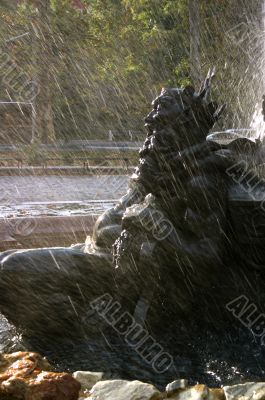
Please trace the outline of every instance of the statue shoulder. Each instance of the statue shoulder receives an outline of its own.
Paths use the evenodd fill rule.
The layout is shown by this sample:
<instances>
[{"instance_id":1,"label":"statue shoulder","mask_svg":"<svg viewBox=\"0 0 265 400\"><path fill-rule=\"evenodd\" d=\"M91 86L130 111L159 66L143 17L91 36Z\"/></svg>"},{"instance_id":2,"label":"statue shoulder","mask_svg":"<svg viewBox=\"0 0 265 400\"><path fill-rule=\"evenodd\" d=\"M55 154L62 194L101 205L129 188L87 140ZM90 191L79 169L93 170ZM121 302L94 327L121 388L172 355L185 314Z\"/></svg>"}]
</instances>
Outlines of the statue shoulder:
<instances>
[{"instance_id":1,"label":"statue shoulder","mask_svg":"<svg viewBox=\"0 0 265 400\"><path fill-rule=\"evenodd\" d=\"M252 137L248 137L245 130L237 131L229 130L229 131L213 133L207 137L207 143L213 143L217 144L221 147L214 151L216 159L218 159L218 162L222 161L226 166L228 168L236 164L237 165L241 163L246 165L255 163L259 163L258 158L262 158L260 157L262 146L260 140Z\"/></svg>"}]
</instances>

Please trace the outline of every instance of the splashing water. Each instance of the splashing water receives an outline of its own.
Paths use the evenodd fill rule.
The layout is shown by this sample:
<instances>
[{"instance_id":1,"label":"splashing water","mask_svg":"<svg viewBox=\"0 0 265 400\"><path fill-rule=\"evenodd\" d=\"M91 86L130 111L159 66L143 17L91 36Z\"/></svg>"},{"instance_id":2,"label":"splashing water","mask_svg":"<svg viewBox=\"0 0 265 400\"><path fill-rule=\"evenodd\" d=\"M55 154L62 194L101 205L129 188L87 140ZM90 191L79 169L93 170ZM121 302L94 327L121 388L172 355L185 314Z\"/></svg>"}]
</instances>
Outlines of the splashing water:
<instances>
[{"instance_id":1,"label":"splashing water","mask_svg":"<svg viewBox=\"0 0 265 400\"><path fill-rule=\"evenodd\" d=\"M265 139L264 138L265 132L265 125L264 118L260 104L260 102L258 102L255 107L255 111L250 125L250 128L256 131L256 138L258 138L261 140ZM263 0L262 7L262 59L263 57L262 63L264 66L265 62L265 0ZM263 86L263 90L265 87L265 78L263 74L261 81Z\"/></svg>"},{"instance_id":2,"label":"splashing water","mask_svg":"<svg viewBox=\"0 0 265 400\"><path fill-rule=\"evenodd\" d=\"M254 112L250 126L251 130L253 130L256 139L258 139L262 140L264 138L265 132L265 126L264 117L261 110L260 103L257 103L255 107L255 112Z\"/></svg>"},{"instance_id":3,"label":"splashing water","mask_svg":"<svg viewBox=\"0 0 265 400\"><path fill-rule=\"evenodd\" d=\"M250 129L256 132L256 135L253 134L253 138L263 140L265 135L265 126L264 117L262 113L262 109L261 107L260 100L256 103L255 108L255 109L250 125ZM261 22L262 38L262 54L261 52L262 59L261 61L264 68L265 62L265 0L263 0L262 5L261 19L262 23ZM265 93L265 78L264 73L261 78L261 85L263 86L263 90Z\"/></svg>"}]
</instances>

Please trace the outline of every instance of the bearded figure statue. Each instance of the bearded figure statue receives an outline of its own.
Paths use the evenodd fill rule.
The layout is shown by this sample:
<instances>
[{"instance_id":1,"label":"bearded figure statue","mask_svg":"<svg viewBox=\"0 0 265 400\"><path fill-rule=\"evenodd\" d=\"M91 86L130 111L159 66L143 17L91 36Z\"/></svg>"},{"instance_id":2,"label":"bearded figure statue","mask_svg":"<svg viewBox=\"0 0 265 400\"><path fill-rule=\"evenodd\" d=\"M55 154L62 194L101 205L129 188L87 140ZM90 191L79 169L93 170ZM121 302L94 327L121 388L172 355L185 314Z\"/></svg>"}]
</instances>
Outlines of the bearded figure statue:
<instances>
[{"instance_id":1,"label":"bearded figure statue","mask_svg":"<svg viewBox=\"0 0 265 400\"><path fill-rule=\"evenodd\" d=\"M125 309L131 312L140 324L161 325L162 318L179 321L192 317L205 321L216 316L216 305L225 311L225 305L231 298L231 290L235 298L235 279L237 279L237 293L244 285L244 278L259 268L265 258L263 252L259 253L259 261L251 259L244 263L246 251L246 241L240 225L245 218L245 212L237 204L239 191L249 183L250 175L243 177L246 167L258 157L260 145L254 140L232 138L225 144L218 140L207 140L208 135L224 109L208 99L213 75L211 70L198 94L193 87L163 89L160 95L152 102L153 109L145 119L148 134L140 154L139 164L130 180L128 192L115 207L104 213L97 221L92 238L88 238L85 244L75 245L69 248L52 248L17 251L11 250L0 254L0 311L13 323L31 333L39 332L62 334L79 328L92 300L108 292L119 301ZM252 208L258 204L252 199L249 215L253 217ZM251 180L259 182L257 174L252 171ZM257 236L253 231L245 234L253 238ZM255 244L256 252L264 246ZM255 242L249 239L248 246ZM241 177L240 186L237 177Z\"/></svg>"},{"instance_id":2,"label":"bearded figure statue","mask_svg":"<svg viewBox=\"0 0 265 400\"><path fill-rule=\"evenodd\" d=\"M226 171L231 163L231 154L225 156L221 145L205 139L221 114L224 107L218 108L217 103L207 101L212 76L210 72L199 94L191 86L184 89L163 89L160 95L153 101L153 110L145 119L148 135L143 147L140 151L140 161L131 181L143 196L144 200L127 208L122 219L122 232L113 247L116 281L117 285L126 296L120 300L132 312L135 307L134 317L140 322L145 321L148 313L152 326L157 319L158 312L171 318L173 314L185 318L200 301L202 307L211 302L210 298L220 279L220 270L224 271L225 254L230 244L226 236L228 231L227 212L228 191L231 181Z\"/></svg>"}]
</instances>

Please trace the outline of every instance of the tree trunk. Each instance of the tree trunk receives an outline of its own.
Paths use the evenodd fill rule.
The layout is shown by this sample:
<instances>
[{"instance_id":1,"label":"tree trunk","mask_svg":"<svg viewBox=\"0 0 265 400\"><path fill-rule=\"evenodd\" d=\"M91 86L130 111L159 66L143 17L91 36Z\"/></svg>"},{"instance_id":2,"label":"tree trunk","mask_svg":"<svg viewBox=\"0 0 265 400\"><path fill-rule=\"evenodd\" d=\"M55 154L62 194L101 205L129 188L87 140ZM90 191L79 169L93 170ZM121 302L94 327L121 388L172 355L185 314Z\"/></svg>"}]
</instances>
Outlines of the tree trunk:
<instances>
[{"instance_id":1,"label":"tree trunk","mask_svg":"<svg viewBox=\"0 0 265 400\"><path fill-rule=\"evenodd\" d=\"M36 72L36 82L38 89L38 94L33 102L34 108L33 119L32 140L33 142L37 140L45 144L55 141L55 133L53 119L51 96L51 66L53 62L53 57L51 47L51 25L49 16L50 8L50 0L37 0L35 1L38 11L38 15L32 23L33 29L33 57L35 58Z\"/></svg>"},{"instance_id":2,"label":"tree trunk","mask_svg":"<svg viewBox=\"0 0 265 400\"><path fill-rule=\"evenodd\" d=\"M201 69L200 50L200 0L189 0L189 9L190 31L190 59L191 77L195 86L200 86L202 79Z\"/></svg>"}]
</instances>

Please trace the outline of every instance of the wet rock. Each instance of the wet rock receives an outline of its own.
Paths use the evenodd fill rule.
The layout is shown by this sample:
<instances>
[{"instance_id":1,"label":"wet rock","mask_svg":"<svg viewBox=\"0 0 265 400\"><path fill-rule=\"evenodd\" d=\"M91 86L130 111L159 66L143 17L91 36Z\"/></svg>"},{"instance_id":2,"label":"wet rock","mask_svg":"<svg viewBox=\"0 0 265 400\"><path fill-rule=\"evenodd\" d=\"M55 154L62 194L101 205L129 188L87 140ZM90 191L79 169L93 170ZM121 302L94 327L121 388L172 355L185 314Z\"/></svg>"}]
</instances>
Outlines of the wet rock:
<instances>
[{"instance_id":1,"label":"wet rock","mask_svg":"<svg viewBox=\"0 0 265 400\"><path fill-rule=\"evenodd\" d=\"M102 372L79 371L76 371L75 373L74 371L73 377L81 384L82 390L90 390L97 382L102 380L103 374Z\"/></svg>"},{"instance_id":2,"label":"wet rock","mask_svg":"<svg viewBox=\"0 0 265 400\"><path fill-rule=\"evenodd\" d=\"M27 398L28 392L27 384L25 383L23 379L14 377L12 378L11 376L11 378L2 382L0 388L0 398L6 400L23 400Z\"/></svg>"},{"instance_id":3,"label":"wet rock","mask_svg":"<svg viewBox=\"0 0 265 400\"><path fill-rule=\"evenodd\" d=\"M0 355L0 399L5 400L41 400L45 399L54 400L77 400L81 386L79 382L74 379L70 374L64 373L57 373L49 372L50 364L37 353L23 352L18 352L8 355L4 354Z\"/></svg>"},{"instance_id":4,"label":"wet rock","mask_svg":"<svg viewBox=\"0 0 265 400\"><path fill-rule=\"evenodd\" d=\"M166 392L170 394L170 393L174 393L176 391L180 389L185 389L187 387L188 383L189 382L185 379L179 379L169 383L166 387Z\"/></svg>"},{"instance_id":5,"label":"wet rock","mask_svg":"<svg viewBox=\"0 0 265 400\"><path fill-rule=\"evenodd\" d=\"M61 373L41 372L36 379L29 383L29 391L30 393L29 400L42 400L46 398L50 400L77 400L79 395L80 387L80 383L75 380L70 374L65 373Z\"/></svg>"},{"instance_id":6,"label":"wet rock","mask_svg":"<svg viewBox=\"0 0 265 400\"><path fill-rule=\"evenodd\" d=\"M5 374L9 373L11 377L13 372L21 375L24 373L29 373L30 369L43 370L48 371L52 369L48 361L37 353L31 352L16 352L11 354L0 354L0 376L2 377L4 372Z\"/></svg>"},{"instance_id":7,"label":"wet rock","mask_svg":"<svg viewBox=\"0 0 265 400\"><path fill-rule=\"evenodd\" d=\"M196 385L196 386L188 388L182 389L180 388L175 390L174 394L172 391L170 392L167 391L167 397L171 399L172 400L225 400L225 397L223 389L210 389L205 385Z\"/></svg>"},{"instance_id":8,"label":"wet rock","mask_svg":"<svg viewBox=\"0 0 265 400\"><path fill-rule=\"evenodd\" d=\"M204 400L209 399L209 390L207 386L205 385L196 385L196 386L182 390L180 390L170 398L176 400Z\"/></svg>"},{"instance_id":9,"label":"wet rock","mask_svg":"<svg viewBox=\"0 0 265 400\"><path fill-rule=\"evenodd\" d=\"M89 400L133 400L137 399L146 400L158 400L162 399L162 393L157 390L154 386L150 384L146 384L139 381L133 381L131 382L123 380L114 380L110 381L102 381L97 383L93 388L90 393Z\"/></svg>"},{"instance_id":10,"label":"wet rock","mask_svg":"<svg viewBox=\"0 0 265 400\"><path fill-rule=\"evenodd\" d=\"M256 383L252 382L231 386L227 386L223 387L226 399L227 400L265 400L265 382Z\"/></svg>"},{"instance_id":11,"label":"wet rock","mask_svg":"<svg viewBox=\"0 0 265 400\"><path fill-rule=\"evenodd\" d=\"M219 388L220 389L209 389L209 399L212 400L225 400L225 397L224 390Z\"/></svg>"}]
</instances>

